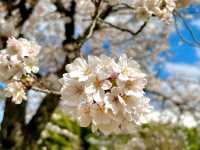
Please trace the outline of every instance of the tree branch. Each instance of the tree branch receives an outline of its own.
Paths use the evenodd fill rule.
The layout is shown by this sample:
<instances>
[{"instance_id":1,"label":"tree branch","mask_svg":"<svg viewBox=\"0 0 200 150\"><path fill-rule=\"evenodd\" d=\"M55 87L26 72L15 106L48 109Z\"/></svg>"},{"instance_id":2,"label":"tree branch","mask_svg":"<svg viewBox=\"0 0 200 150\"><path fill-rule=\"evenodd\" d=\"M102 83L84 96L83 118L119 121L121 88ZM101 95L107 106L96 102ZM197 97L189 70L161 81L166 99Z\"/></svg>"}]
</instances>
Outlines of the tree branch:
<instances>
[{"instance_id":1,"label":"tree branch","mask_svg":"<svg viewBox=\"0 0 200 150\"><path fill-rule=\"evenodd\" d=\"M189 45L193 47L199 47L200 45L200 41L197 39L192 30L185 20L185 19L178 11L174 11L173 14L174 19L175 23L175 28L177 33L182 41ZM184 25L188 31L192 38L193 42L190 41L184 38L184 37L180 32L177 22L178 21L178 17L181 19Z\"/></svg>"},{"instance_id":2,"label":"tree branch","mask_svg":"<svg viewBox=\"0 0 200 150\"><path fill-rule=\"evenodd\" d=\"M54 91L47 89L43 89L36 87L32 87L31 89L35 91L42 92L42 93L51 94L58 95L59 97L60 93L58 91Z\"/></svg>"},{"instance_id":3,"label":"tree branch","mask_svg":"<svg viewBox=\"0 0 200 150\"><path fill-rule=\"evenodd\" d=\"M111 27L112 27L123 32L126 32L132 35L133 36L135 36L142 32L144 28L147 24L147 21L143 23L143 25L135 32L132 31L132 30L125 28L120 27L111 23L101 19L98 19L99 21L100 22L110 26Z\"/></svg>"},{"instance_id":4,"label":"tree branch","mask_svg":"<svg viewBox=\"0 0 200 150\"><path fill-rule=\"evenodd\" d=\"M91 23L81 36L77 39L79 46L80 48L83 44L83 43L89 39L95 31L97 31L100 27L98 23L99 18L100 19L104 20L112 11L112 6L108 5L105 7L106 8L100 11L101 2L100 0L98 5L97 3L95 7L96 7L96 8L95 12L92 18L93 18Z\"/></svg>"}]
</instances>

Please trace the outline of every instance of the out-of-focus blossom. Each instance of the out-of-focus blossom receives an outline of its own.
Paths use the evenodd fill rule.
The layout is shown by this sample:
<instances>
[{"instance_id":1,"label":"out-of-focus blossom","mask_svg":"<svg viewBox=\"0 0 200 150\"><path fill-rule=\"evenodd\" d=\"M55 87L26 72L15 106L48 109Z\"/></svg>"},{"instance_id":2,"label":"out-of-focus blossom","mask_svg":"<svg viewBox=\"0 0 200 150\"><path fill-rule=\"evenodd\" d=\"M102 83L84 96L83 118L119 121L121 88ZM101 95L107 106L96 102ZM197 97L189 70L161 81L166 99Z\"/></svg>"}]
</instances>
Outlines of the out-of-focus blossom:
<instances>
[{"instance_id":1,"label":"out-of-focus blossom","mask_svg":"<svg viewBox=\"0 0 200 150\"><path fill-rule=\"evenodd\" d=\"M39 73L43 76L44 76L48 74L56 72L59 68L61 68L64 62L66 54L67 53L62 50L62 44L65 39L66 39L65 34L65 24L67 20L66 18L56 11L56 7L51 0L40 0L35 6L33 10L33 12L27 20L22 27L22 32L24 36L24 37L37 42L37 43L41 45L41 51L39 57L39 65L40 69ZM67 1L63 4L69 3L69 1Z\"/></svg>"},{"instance_id":2,"label":"out-of-focus blossom","mask_svg":"<svg viewBox=\"0 0 200 150\"><path fill-rule=\"evenodd\" d=\"M5 92L7 97L12 97L12 102L16 103L14 104L18 104L22 103L22 101L27 99L26 94L24 90L24 87L22 83L20 82L11 82L10 84L9 82L7 89L6 87Z\"/></svg>"},{"instance_id":3,"label":"out-of-focus blossom","mask_svg":"<svg viewBox=\"0 0 200 150\"><path fill-rule=\"evenodd\" d=\"M4 10L1 10L1 1L0 4L0 36L4 37L8 37L12 35L14 36L18 36L19 34L18 28L17 30L16 27L15 27L17 23L18 19L19 18L15 16L15 17L12 16L8 19L6 19L6 10L2 9Z\"/></svg>"},{"instance_id":4,"label":"out-of-focus blossom","mask_svg":"<svg viewBox=\"0 0 200 150\"><path fill-rule=\"evenodd\" d=\"M153 15L161 19L166 21L170 21L172 18L172 13L176 6L175 0L161 0L163 1L157 0L137 0L133 2L133 7L136 8L136 13L140 19L142 18L146 18Z\"/></svg>"},{"instance_id":5,"label":"out-of-focus blossom","mask_svg":"<svg viewBox=\"0 0 200 150\"><path fill-rule=\"evenodd\" d=\"M141 118L145 117L145 114L149 112L150 108L149 103L149 99L146 97L144 95L143 89L146 83L145 74L141 72L138 64L132 59L128 59L126 55L121 56L117 61L111 58L104 55L99 56L101 57L89 56L87 61L83 58L78 58L72 63L66 66L68 73L64 74L61 80L62 85L61 92L61 99L67 101L66 109L69 110L68 113L78 120L81 126L86 127L91 126L93 131L99 130L105 134L118 133L121 131L125 131L129 132L137 124L142 123Z\"/></svg>"},{"instance_id":6,"label":"out-of-focus blossom","mask_svg":"<svg viewBox=\"0 0 200 150\"><path fill-rule=\"evenodd\" d=\"M29 73L30 74L31 72L36 73L40 70L39 69L37 66L37 57L40 51L40 46L33 42L27 41L27 40L22 38L18 39L18 40L12 37L11 39L10 37L7 43L7 51L9 55L14 55L10 57L16 58L17 63L21 63L23 68L23 72L25 73Z\"/></svg>"},{"instance_id":7,"label":"out-of-focus blossom","mask_svg":"<svg viewBox=\"0 0 200 150\"><path fill-rule=\"evenodd\" d=\"M1 51L0 54L0 77L1 77L0 81L3 82L9 82L9 80L14 79L20 79L23 74L25 75L26 74L37 73L39 69L37 66L37 61L38 61L37 57L39 53L40 49L40 46L33 42L30 42L25 39L20 38L18 40L13 37L12 37L8 39L7 43L7 47L6 49Z\"/></svg>"},{"instance_id":8,"label":"out-of-focus blossom","mask_svg":"<svg viewBox=\"0 0 200 150\"><path fill-rule=\"evenodd\" d=\"M27 40L22 38L18 39L12 37L8 39L7 44L7 48L5 49L0 51L0 82L4 82L4 83L8 84L8 88L4 91L8 97L12 97L12 101L18 104L24 99L26 99L24 90L26 86L24 85L22 80L25 80L27 75L31 75L33 73L37 73L39 69L37 65L38 61L38 55L41 47L34 42L31 42Z\"/></svg>"},{"instance_id":9,"label":"out-of-focus blossom","mask_svg":"<svg viewBox=\"0 0 200 150\"><path fill-rule=\"evenodd\" d=\"M40 48L40 46L35 43L22 38L21 38L17 40L16 38L12 37L8 39L7 44L7 49L8 53L12 55L12 54L16 54L20 57L22 58L29 57L35 57L39 54Z\"/></svg>"}]
</instances>

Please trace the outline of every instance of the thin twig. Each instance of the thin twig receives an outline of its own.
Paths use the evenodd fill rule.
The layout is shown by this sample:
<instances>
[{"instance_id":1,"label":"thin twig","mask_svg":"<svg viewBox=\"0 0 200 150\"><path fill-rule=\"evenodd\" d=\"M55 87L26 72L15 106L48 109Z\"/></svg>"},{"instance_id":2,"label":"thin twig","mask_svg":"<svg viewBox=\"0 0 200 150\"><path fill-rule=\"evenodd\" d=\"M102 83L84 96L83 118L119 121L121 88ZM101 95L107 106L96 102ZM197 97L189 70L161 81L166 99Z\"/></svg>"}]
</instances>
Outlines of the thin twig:
<instances>
[{"instance_id":1,"label":"thin twig","mask_svg":"<svg viewBox=\"0 0 200 150\"><path fill-rule=\"evenodd\" d=\"M125 3L119 3L121 4L114 5L112 9L112 13L116 12L120 10L133 10L134 12L135 8Z\"/></svg>"},{"instance_id":2,"label":"thin twig","mask_svg":"<svg viewBox=\"0 0 200 150\"><path fill-rule=\"evenodd\" d=\"M200 42L199 41L193 32L191 28L188 24L185 19L179 12L175 11L175 12L177 15L178 16L181 18L185 26L188 30L191 35L191 36L195 43L196 42L199 46L200 44Z\"/></svg>"},{"instance_id":3,"label":"thin twig","mask_svg":"<svg viewBox=\"0 0 200 150\"><path fill-rule=\"evenodd\" d=\"M91 23L87 29L85 31L83 35L84 36L82 36L78 39L79 43L79 47L92 36L97 25L98 19L102 14L102 12L100 12L100 8L102 0L99 0L99 2L95 2L95 9L96 7L94 14L95 15L91 18L93 19Z\"/></svg>"},{"instance_id":4,"label":"thin twig","mask_svg":"<svg viewBox=\"0 0 200 150\"><path fill-rule=\"evenodd\" d=\"M181 33L177 23L177 19L175 15L174 14L175 28L177 33L181 40L185 43L193 47L198 47L198 45L185 39L184 37Z\"/></svg>"},{"instance_id":5,"label":"thin twig","mask_svg":"<svg viewBox=\"0 0 200 150\"><path fill-rule=\"evenodd\" d=\"M38 87L32 87L31 89L35 91L36 91L48 94L60 95L60 92L56 91L54 91L47 89L42 89Z\"/></svg>"},{"instance_id":6,"label":"thin twig","mask_svg":"<svg viewBox=\"0 0 200 150\"><path fill-rule=\"evenodd\" d=\"M175 27L177 31L177 32L179 35L182 41L186 43L191 46L195 47L199 47L200 45L200 41L197 39L192 30L185 20L185 19L178 11L174 11L173 14L175 22ZM194 43L187 40L182 36L178 28L177 23L177 17L179 17L182 21L184 25L190 34L194 42Z\"/></svg>"},{"instance_id":7,"label":"thin twig","mask_svg":"<svg viewBox=\"0 0 200 150\"><path fill-rule=\"evenodd\" d=\"M132 35L132 36L136 36L137 35L141 32L142 32L144 28L147 24L147 21L145 21L143 25L135 32L132 31L132 30L125 28L120 27L109 22L103 20L99 18L98 21L105 24L109 25L109 26L114 28L123 32L126 32Z\"/></svg>"}]
</instances>

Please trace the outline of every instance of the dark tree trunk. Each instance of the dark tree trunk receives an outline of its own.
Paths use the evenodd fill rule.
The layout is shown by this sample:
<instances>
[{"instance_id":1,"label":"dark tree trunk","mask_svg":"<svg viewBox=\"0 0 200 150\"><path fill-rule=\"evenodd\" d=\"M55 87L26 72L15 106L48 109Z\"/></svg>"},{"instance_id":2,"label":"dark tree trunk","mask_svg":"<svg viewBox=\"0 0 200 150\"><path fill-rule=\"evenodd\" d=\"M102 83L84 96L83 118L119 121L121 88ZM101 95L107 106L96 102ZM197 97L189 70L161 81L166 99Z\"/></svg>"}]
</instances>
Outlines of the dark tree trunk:
<instances>
[{"instance_id":1,"label":"dark tree trunk","mask_svg":"<svg viewBox=\"0 0 200 150\"><path fill-rule=\"evenodd\" d=\"M27 150L32 150L37 149L37 141L39 140L40 136L46 125L49 121L50 120L52 115L54 111L58 105L59 104L60 96L52 94L48 94L43 100L35 115L34 116L31 120L27 125L25 129L25 139L23 143L23 148Z\"/></svg>"},{"instance_id":2,"label":"dark tree trunk","mask_svg":"<svg viewBox=\"0 0 200 150\"><path fill-rule=\"evenodd\" d=\"M1 149L9 149L16 150L21 149L21 146L24 140L25 119L25 112L26 102L21 103L23 104L17 105L15 104L9 99L6 100L4 116L1 128L1 146L0 144Z\"/></svg>"}]
</instances>

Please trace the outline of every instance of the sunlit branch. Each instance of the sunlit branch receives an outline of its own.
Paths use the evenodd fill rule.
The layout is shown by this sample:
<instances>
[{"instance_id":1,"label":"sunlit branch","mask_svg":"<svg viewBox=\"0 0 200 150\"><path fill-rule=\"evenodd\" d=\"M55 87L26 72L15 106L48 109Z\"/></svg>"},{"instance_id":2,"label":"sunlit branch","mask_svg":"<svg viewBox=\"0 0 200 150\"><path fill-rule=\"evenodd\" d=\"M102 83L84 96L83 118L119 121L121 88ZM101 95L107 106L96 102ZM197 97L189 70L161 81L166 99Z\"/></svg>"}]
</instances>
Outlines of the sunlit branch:
<instances>
[{"instance_id":1,"label":"sunlit branch","mask_svg":"<svg viewBox=\"0 0 200 150\"><path fill-rule=\"evenodd\" d=\"M53 91L48 89L44 89L37 87L32 87L32 90L44 93L49 94L60 95L60 92L56 91Z\"/></svg>"}]
</instances>

